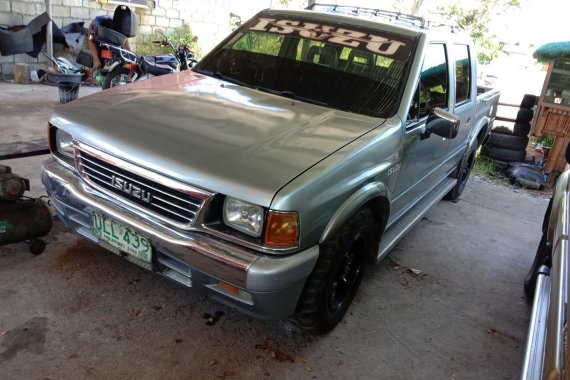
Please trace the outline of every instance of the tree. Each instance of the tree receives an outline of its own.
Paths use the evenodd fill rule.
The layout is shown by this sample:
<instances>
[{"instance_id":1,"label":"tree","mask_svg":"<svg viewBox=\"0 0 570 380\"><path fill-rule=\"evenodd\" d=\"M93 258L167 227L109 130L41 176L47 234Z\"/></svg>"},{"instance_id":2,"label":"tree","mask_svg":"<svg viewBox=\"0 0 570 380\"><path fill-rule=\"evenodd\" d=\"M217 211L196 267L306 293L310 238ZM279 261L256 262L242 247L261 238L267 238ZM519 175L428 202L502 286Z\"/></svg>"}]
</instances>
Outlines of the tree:
<instances>
[{"instance_id":1,"label":"tree","mask_svg":"<svg viewBox=\"0 0 570 380\"><path fill-rule=\"evenodd\" d=\"M424 0L414 0L413 3L411 10L411 14L414 15L418 15L420 9L422 5Z\"/></svg>"},{"instance_id":2,"label":"tree","mask_svg":"<svg viewBox=\"0 0 570 380\"><path fill-rule=\"evenodd\" d=\"M459 1L452 5L446 7L442 6L438 6L439 13L446 19L453 21L459 30L468 32L473 40L478 49L477 57L479 62L486 63L497 57L504 47L505 44L494 34L490 32L488 25L493 17L499 15L509 9L514 7L519 8L521 0L480 0L474 8L464 8Z\"/></svg>"}]
</instances>

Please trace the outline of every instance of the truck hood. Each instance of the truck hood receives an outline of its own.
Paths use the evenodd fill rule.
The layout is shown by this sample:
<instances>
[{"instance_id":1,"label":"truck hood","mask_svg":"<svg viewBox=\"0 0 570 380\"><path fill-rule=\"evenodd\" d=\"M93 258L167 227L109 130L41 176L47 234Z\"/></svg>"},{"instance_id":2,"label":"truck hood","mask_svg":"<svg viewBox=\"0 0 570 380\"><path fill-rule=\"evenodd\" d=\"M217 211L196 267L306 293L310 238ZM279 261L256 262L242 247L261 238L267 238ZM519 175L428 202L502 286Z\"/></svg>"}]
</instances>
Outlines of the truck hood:
<instances>
[{"instance_id":1,"label":"truck hood","mask_svg":"<svg viewBox=\"0 0 570 380\"><path fill-rule=\"evenodd\" d=\"M50 119L52 124L72 134L75 139L118 157L159 173L206 190L222 193L268 207L277 191L293 179L326 157L382 123L383 119L360 116L270 94L191 72L185 72L180 74L163 76L137 82L127 86L104 91L72 102L55 110Z\"/></svg>"}]
</instances>

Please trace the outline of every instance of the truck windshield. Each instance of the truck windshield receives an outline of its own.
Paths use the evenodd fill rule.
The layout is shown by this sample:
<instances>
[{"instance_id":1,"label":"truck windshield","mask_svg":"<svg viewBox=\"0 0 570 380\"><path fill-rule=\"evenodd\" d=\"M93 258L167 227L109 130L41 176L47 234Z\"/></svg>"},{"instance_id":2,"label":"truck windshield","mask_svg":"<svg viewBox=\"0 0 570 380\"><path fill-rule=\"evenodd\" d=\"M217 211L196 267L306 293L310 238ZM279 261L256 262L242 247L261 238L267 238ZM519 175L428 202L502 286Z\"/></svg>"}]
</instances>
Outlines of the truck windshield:
<instances>
[{"instance_id":1,"label":"truck windshield","mask_svg":"<svg viewBox=\"0 0 570 380\"><path fill-rule=\"evenodd\" d=\"M196 71L200 73L272 93L347 111L377 117L390 117L395 113L414 43L412 38L382 31L337 25L310 20L261 14L255 17L242 27L234 37L212 53L197 66Z\"/></svg>"}]
</instances>

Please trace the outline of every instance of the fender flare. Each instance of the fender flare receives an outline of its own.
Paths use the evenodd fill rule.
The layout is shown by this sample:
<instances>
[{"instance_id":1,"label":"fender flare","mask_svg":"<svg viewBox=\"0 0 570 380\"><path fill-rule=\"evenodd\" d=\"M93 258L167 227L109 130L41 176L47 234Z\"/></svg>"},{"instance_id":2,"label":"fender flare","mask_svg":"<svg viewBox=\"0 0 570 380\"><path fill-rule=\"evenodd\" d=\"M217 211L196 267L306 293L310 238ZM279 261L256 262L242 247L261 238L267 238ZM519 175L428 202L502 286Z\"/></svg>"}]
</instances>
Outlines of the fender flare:
<instances>
[{"instance_id":1,"label":"fender flare","mask_svg":"<svg viewBox=\"0 0 570 380\"><path fill-rule=\"evenodd\" d=\"M364 186L350 196L336 211L326 227L318 243L321 244L335 234L349 217L369 201L376 198L382 197L390 200L388 189L383 182L373 182Z\"/></svg>"},{"instance_id":2,"label":"fender flare","mask_svg":"<svg viewBox=\"0 0 570 380\"><path fill-rule=\"evenodd\" d=\"M477 138L482 129L488 127L490 124L490 120L487 116L481 119L481 120L478 124L474 129L474 132L469 139L468 150L478 143Z\"/></svg>"}]
</instances>

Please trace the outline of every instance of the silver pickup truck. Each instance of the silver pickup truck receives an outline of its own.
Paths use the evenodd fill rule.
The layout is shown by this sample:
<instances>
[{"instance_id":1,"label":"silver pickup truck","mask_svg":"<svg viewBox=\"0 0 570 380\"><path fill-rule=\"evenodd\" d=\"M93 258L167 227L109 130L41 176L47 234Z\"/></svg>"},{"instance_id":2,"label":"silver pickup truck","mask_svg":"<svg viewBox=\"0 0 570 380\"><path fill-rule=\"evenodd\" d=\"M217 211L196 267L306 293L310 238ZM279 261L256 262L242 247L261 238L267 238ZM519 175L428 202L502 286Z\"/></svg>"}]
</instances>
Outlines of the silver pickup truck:
<instances>
[{"instance_id":1,"label":"silver pickup truck","mask_svg":"<svg viewBox=\"0 0 570 380\"><path fill-rule=\"evenodd\" d=\"M55 110L49 120L49 138L53 155L43 164L42 179L59 216L70 229L131 261L189 287L203 290L214 298L260 319L284 319L292 316L303 327L317 334L333 329L346 312L369 265L384 258L404 234L441 198L457 199L464 188L478 148L492 128L499 92L478 90L476 83L476 60L469 40L447 30L432 29L421 19L389 12L342 7L317 6L305 11L262 11L229 36L191 71L148 79L80 99Z\"/></svg>"}]
</instances>

